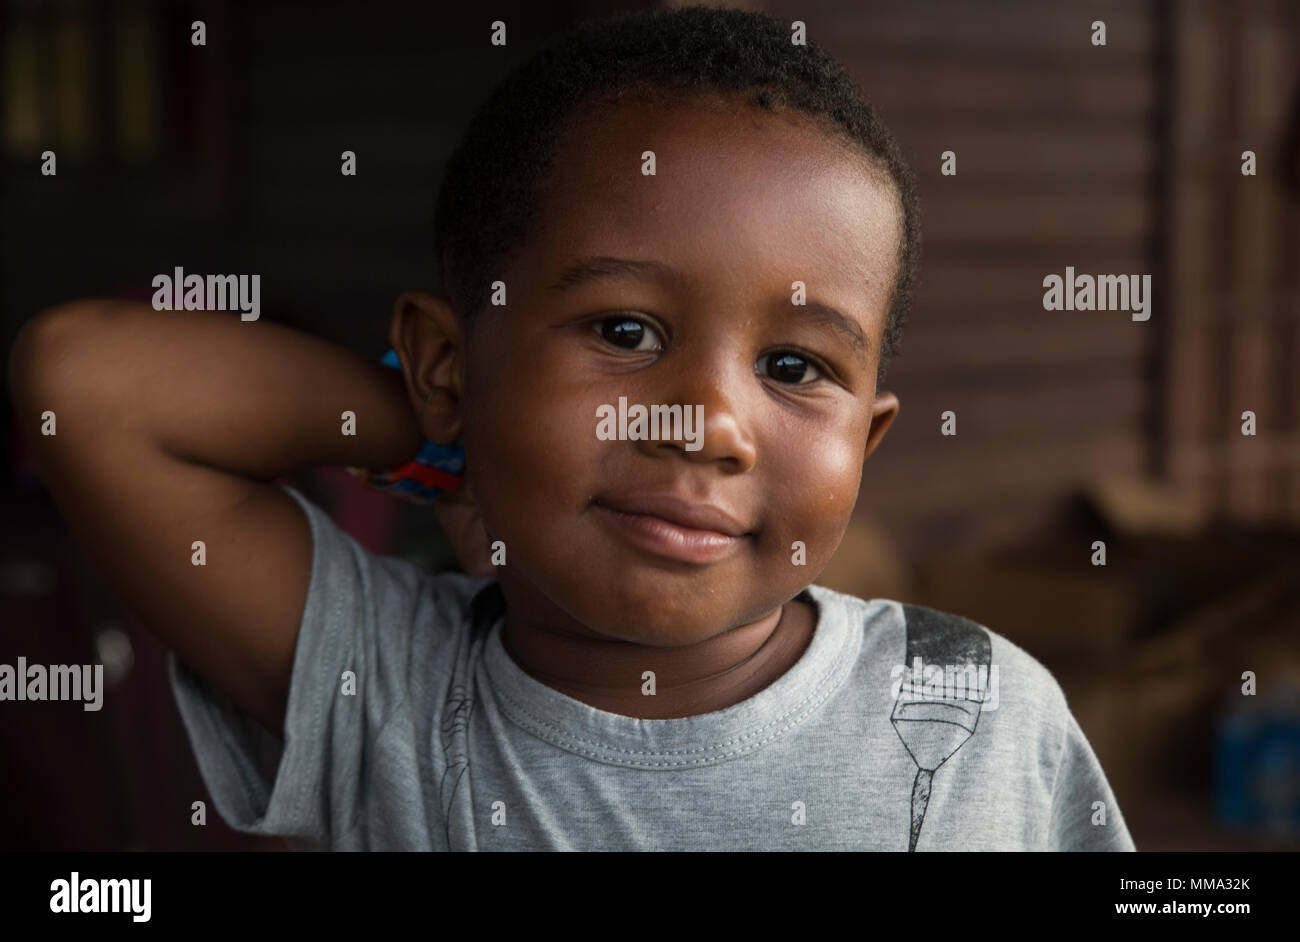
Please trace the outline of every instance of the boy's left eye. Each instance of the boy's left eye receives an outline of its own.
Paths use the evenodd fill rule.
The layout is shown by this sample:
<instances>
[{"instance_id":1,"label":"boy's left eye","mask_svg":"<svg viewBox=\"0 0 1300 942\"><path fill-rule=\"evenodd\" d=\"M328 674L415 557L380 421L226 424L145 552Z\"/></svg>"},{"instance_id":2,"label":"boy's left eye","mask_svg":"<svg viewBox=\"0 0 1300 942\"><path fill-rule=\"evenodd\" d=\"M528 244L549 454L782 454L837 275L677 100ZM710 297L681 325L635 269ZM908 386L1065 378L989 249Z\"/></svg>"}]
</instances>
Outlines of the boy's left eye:
<instances>
[{"instance_id":1,"label":"boy's left eye","mask_svg":"<svg viewBox=\"0 0 1300 942\"><path fill-rule=\"evenodd\" d=\"M756 363L756 373L764 374L784 383L795 385L804 385L821 375L816 366L806 358L793 351L782 351L778 353L763 355ZM768 364L765 370L761 365L765 360ZM807 375L811 369L812 376Z\"/></svg>"},{"instance_id":2,"label":"boy's left eye","mask_svg":"<svg viewBox=\"0 0 1300 942\"><path fill-rule=\"evenodd\" d=\"M660 350L664 347L661 341L650 347L642 347L643 341L650 337L658 339L658 333L648 324L637 318L626 316L614 316L597 321L594 326L606 341L621 348L634 351L653 350Z\"/></svg>"}]
</instances>

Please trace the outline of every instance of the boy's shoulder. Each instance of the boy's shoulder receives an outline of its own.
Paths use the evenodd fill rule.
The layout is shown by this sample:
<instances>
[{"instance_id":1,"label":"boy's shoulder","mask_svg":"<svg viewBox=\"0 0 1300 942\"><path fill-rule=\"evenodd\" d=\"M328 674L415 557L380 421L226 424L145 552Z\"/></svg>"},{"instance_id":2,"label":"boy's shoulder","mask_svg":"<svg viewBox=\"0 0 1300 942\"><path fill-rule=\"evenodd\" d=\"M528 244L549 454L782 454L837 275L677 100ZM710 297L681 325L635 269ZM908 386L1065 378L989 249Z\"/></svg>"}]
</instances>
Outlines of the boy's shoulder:
<instances>
[{"instance_id":1,"label":"boy's shoulder","mask_svg":"<svg viewBox=\"0 0 1300 942\"><path fill-rule=\"evenodd\" d=\"M973 655L982 650L980 638L987 637L991 666L1000 666L1001 672L1014 671L1025 684L1034 688L1039 694L1058 699L1060 706L1065 707L1065 694L1051 671L1026 649L988 625L960 614L912 603L899 603L903 611L910 646L916 638L915 644L924 650L926 645L937 643L965 654L967 650L963 645L975 644L968 652Z\"/></svg>"},{"instance_id":2,"label":"boy's shoulder","mask_svg":"<svg viewBox=\"0 0 1300 942\"><path fill-rule=\"evenodd\" d=\"M867 600L815 588L813 597L828 607L828 613L847 612L854 635L861 629L861 646L855 665L853 705L866 704L863 729L870 730L880 748L871 752L874 765L893 760L900 776L914 775L910 847L924 846L923 818L931 835L962 832L970 838L971 814L985 822L1000 820L1015 833L1010 846L1004 829L985 848L1130 850L1134 847L1100 763L1070 709L1064 691L1050 670L1021 646L973 618L922 605L881 598ZM1114 827L1102 828L1095 818L1099 802ZM905 753L889 752L900 740Z\"/></svg>"},{"instance_id":3,"label":"boy's shoulder","mask_svg":"<svg viewBox=\"0 0 1300 942\"><path fill-rule=\"evenodd\" d=\"M495 577L472 576L454 571L435 571L413 560L367 548L351 533L335 522L329 513L299 490L288 484L281 484L281 489L295 500L307 518L313 545L312 572L307 603L308 615L313 605L346 610L358 622L372 622L380 629L409 628L409 619L402 617L426 602L434 604L442 617L438 624L458 627L461 619L445 617L454 614L467 614L475 610L474 603L486 583L493 581Z\"/></svg>"},{"instance_id":4,"label":"boy's shoulder","mask_svg":"<svg viewBox=\"0 0 1300 942\"><path fill-rule=\"evenodd\" d=\"M1052 672L1027 650L996 630L970 617L928 606L887 598L864 599L817 586L809 587L817 601L844 607L855 629L859 622L864 633L862 657L873 663L888 662L892 693L900 697L913 696L916 700L965 699L980 700L984 712L1034 721L1064 735L1069 725L1069 709L1066 695Z\"/></svg>"}]
</instances>

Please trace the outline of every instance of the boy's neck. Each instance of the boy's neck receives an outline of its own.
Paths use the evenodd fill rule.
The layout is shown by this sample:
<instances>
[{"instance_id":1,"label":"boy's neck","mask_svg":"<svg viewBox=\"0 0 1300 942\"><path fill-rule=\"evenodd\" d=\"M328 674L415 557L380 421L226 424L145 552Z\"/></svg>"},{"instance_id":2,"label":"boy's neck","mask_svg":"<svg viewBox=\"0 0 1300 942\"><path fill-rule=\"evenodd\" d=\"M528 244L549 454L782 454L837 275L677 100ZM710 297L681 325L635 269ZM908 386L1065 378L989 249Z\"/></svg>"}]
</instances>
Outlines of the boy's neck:
<instances>
[{"instance_id":1,"label":"boy's neck","mask_svg":"<svg viewBox=\"0 0 1300 942\"><path fill-rule=\"evenodd\" d=\"M540 630L512 619L507 611L502 640L508 654L524 672L553 689L600 710L645 719L672 719L718 711L750 698L786 673L805 653L817 624L816 608L796 598L761 619L695 645L679 648L660 648ZM653 697L642 693L640 677L647 670L655 672L656 688ZM608 678L634 678L613 683Z\"/></svg>"}]
</instances>

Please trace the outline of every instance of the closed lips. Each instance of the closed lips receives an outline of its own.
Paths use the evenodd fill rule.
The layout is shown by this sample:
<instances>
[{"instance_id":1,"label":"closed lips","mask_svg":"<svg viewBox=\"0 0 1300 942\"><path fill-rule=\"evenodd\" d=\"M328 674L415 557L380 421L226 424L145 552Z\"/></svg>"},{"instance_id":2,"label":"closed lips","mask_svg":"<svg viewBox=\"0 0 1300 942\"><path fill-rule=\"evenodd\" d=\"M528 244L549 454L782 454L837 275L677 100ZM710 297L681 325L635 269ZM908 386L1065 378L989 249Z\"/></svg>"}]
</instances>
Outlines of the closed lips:
<instances>
[{"instance_id":1,"label":"closed lips","mask_svg":"<svg viewBox=\"0 0 1300 942\"><path fill-rule=\"evenodd\" d=\"M655 516L682 527L719 533L731 537L740 537L747 534L747 529L728 513L713 505L693 503L671 496L641 496L632 497L598 498L596 503L608 509L628 514Z\"/></svg>"}]
</instances>

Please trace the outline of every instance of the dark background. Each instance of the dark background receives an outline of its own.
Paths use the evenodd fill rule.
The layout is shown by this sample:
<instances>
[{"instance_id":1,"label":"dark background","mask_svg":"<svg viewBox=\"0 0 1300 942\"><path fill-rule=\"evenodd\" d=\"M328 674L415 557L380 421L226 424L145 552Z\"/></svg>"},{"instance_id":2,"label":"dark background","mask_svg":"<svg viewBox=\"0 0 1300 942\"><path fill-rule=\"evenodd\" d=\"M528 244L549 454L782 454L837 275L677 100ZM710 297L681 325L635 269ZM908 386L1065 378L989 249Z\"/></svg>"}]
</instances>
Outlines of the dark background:
<instances>
[{"instance_id":1,"label":"dark background","mask_svg":"<svg viewBox=\"0 0 1300 942\"><path fill-rule=\"evenodd\" d=\"M915 309L885 386L899 395L903 410L866 470L855 524L821 585L959 611L1010 637L1054 671L1107 772L1140 850L1300 846L1300 211L1300 11L1295 3L898 0L847 3L780 0L736 5L807 23L808 37L844 61L899 139L921 182L925 254ZM168 271L261 273L263 315L379 356L395 297L408 287L435 290L432 209L447 155L489 88L551 33L581 18L656 4L584 2L498 5L286 2L7 2L2 4L3 247L0 334L6 353L22 322L46 306L81 296L151 297L151 277ZM0 663L105 663L117 679L98 714L63 703L0 703L0 848L81 849L283 848L226 829L201 782L166 682L162 648L125 613L66 532L15 429L6 397L0 458ZM452 556L428 514L367 492L328 468L291 478L368 547L446 569ZM1152 319L1133 323L1126 312L1043 311L1043 277L1077 272L1153 275ZM508 46L489 45L489 23L507 21ZM208 802L208 827L188 824L193 800ZM958 414L958 436L939 435L941 411ZM58 176L40 175L40 152L57 152ZM341 151L357 152L357 177L339 174ZM1256 672L1260 696L1241 696L1241 673ZM190 45L190 22L207 23L207 47ZM957 176L939 175L942 151L957 152ZM1257 176L1241 176L1241 151L1257 153ZM1094 540L1106 541L1107 566L1090 565ZM1258 435L1241 435L1242 411L1257 414ZM1106 22L1106 46L1091 45L1093 20Z\"/></svg>"}]
</instances>

